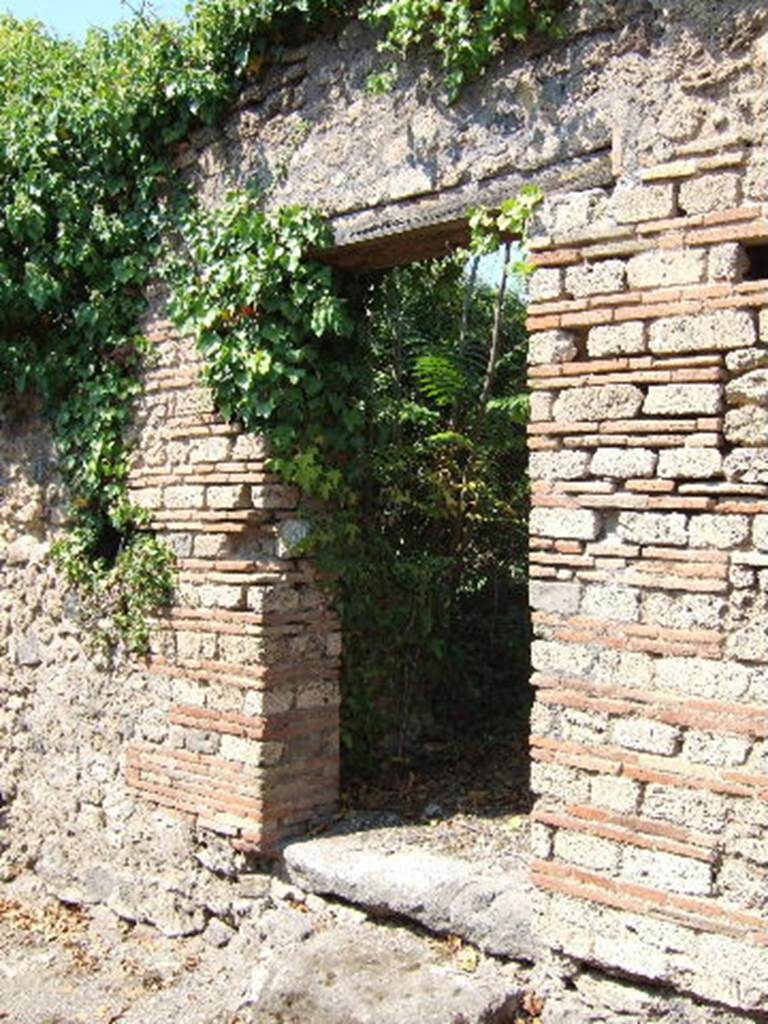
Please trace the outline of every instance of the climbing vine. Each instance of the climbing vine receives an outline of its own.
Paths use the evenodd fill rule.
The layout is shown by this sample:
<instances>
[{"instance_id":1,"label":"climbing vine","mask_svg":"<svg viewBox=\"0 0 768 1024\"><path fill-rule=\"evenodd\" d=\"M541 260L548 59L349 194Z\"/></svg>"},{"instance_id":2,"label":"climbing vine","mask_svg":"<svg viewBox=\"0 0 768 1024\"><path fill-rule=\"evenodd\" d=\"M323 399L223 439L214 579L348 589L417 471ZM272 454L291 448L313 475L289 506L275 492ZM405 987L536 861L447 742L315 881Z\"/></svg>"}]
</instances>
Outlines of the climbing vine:
<instances>
[{"instance_id":1,"label":"climbing vine","mask_svg":"<svg viewBox=\"0 0 768 1024\"><path fill-rule=\"evenodd\" d=\"M142 610L169 598L171 558L149 534L146 518L126 500L128 457L124 438L146 345L137 333L145 289L163 238L179 218L181 191L171 171L173 148L198 124L216 122L245 80L258 73L269 53L332 17L349 17L349 5L336 0L195 0L183 25L140 14L110 32L93 29L82 45L50 35L39 23L0 14L0 392L7 397L35 395L54 426L62 472L70 494L71 534L55 548L62 567L103 619L105 608L136 650L147 646ZM257 367L244 346L253 328L276 332L275 311L290 300L300 322L311 309L309 338L333 348L345 334L343 304L324 293L324 272L300 269L298 252L321 241L322 228L310 215L292 211L279 215L275 246L282 244L284 227L292 237L283 250L249 257L280 268L278 283L226 310L235 330L222 333L220 322L209 324L206 345L211 362L211 379L226 411L254 424L265 410L235 408L234 365L251 380L296 379L294 394L269 411L277 436L287 444L307 408L325 424L321 435L301 438L302 462L281 466L303 484L329 492L341 484L342 441L354 445L355 423L317 390L318 375L298 323L282 327L269 368ZM549 0L430 3L402 0L365 4L358 15L383 26L386 46L399 54L430 39L440 52L452 94L507 41L549 23ZM272 221L264 219L265 245Z\"/></svg>"},{"instance_id":2,"label":"climbing vine","mask_svg":"<svg viewBox=\"0 0 768 1024\"><path fill-rule=\"evenodd\" d=\"M397 76L398 64L419 46L429 46L437 52L443 72L449 98L455 101L466 83L484 74L492 61L512 42L523 42L534 32L554 33L557 29L557 17L563 7L561 0L490 0L481 4L470 0L374 0L363 7L362 18L385 28L386 34L379 49L393 59L387 69L371 77L370 86L375 91L388 91Z\"/></svg>"},{"instance_id":3,"label":"climbing vine","mask_svg":"<svg viewBox=\"0 0 768 1024\"><path fill-rule=\"evenodd\" d=\"M529 187L494 213L483 209L472 211L473 249L383 275L344 279L308 255L327 242L327 228L318 214L297 207L265 212L258 193L234 191L216 211L193 210L182 225L183 245L166 268L173 290L172 311L181 330L192 334L206 357L206 376L222 414L269 439L273 469L303 490L313 528L306 546L336 580L336 601L343 616L345 740L363 760L395 718L405 735L411 707L466 686L489 675L489 654L478 658L477 643L487 638L489 621L499 619L500 587L519 586L525 577L525 337L521 296L509 290L513 275L527 272L527 265L513 258L510 233L523 238L541 193ZM477 270L482 255L495 251L499 262L498 288L483 283ZM510 659L499 656L496 671L507 679ZM499 646L505 652L514 632L507 629Z\"/></svg>"}]
</instances>

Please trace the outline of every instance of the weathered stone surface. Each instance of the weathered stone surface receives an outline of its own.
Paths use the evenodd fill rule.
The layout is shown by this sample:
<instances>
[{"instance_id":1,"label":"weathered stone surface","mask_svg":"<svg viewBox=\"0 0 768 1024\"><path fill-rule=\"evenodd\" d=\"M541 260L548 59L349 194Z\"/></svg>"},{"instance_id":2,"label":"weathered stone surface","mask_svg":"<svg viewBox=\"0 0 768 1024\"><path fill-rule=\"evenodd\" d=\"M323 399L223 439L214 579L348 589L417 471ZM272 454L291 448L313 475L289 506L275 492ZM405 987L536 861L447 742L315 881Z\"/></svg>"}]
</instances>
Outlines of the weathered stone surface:
<instances>
[{"instance_id":1,"label":"weathered stone surface","mask_svg":"<svg viewBox=\"0 0 768 1024\"><path fill-rule=\"evenodd\" d=\"M720 700L737 700L743 697L749 688L750 678L748 669L742 665L702 658L670 656L660 660L657 665L657 682L661 688L689 695L695 678L697 696L705 699Z\"/></svg>"},{"instance_id":2,"label":"weathered stone surface","mask_svg":"<svg viewBox=\"0 0 768 1024\"><path fill-rule=\"evenodd\" d=\"M668 891L693 895L705 896L711 894L713 869L708 863L666 852L629 847L625 848L622 866L622 875L634 882L663 888Z\"/></svg>"},{"instance_id":3,"label":"weathered stone surface","mask_svg":"<svg viewBox=\"0 0 768 1024\"><path fill-rule=\"evenodd\" d=\"M575 358L577 350L576 344L572 333L560 330L554 330L533 333L529 339L529 363L533 365L566 362Z\"/></svg>"},{"instance_id":4,"label":"weathered stone surface","mask_svg":"<svg viewBox=\"0 0 768 1024\"><path fill-rule=\"evenodd\" d=\"M531 276L528 287L530 300L536 302L558 299L563 294L563 271L559 268L542 268L537 269Z\"/></svg>"},{"instance_id":5,"label":"weathered stone surface","mask_svg":"<svg viewBox=\"0 0 768 1024\"><path fill-rule=\"evenodd\" d=\"M653 592L649 592L644 597L641 617L643 621L675 629L703 628L716 630L722 627L728 602L720 595Z\"/></svg>"},{"instance_id":6,"label":"weathered stone surface","mask_svg":"<svg viewBox=\"0 0 768 1024\"><path fill-rule=\"evenodd\" d=\"M737 547L747 539L749 532L749 519L742 515L714 515L705 514L692 516L689 524L690 542L693 548L704 548L731 549Z\"/></svg>"},{"instance_id":7,"label":"weathered stone surface","mask_svg":"<svg viewBox=\"0 0 768 1024\"><path fill-rule=\"evenodd\" d=\"M620 223L635 223L643 221L672 217L675 211L674 187L670 184L644 185L617 189L612 198L611 207L614 218Z\"/></svg>"},{"instance_id":8,"label":"weathered stone surface","mask_svg":"<svg viewBox=\"0 0 768 1024\"><path fill-rule=\"evenodd\" d=\"M520 1004L520 992L512 979L494 963L482 962L474 972L462 973L435 947L430 948L402 929L382 929L362 922L353 926L315 933L294 947L290 956L255 970L247 1000L237 1013L246 1024L399 1024L409 1020L428 1024L507 1024Z\"/></svg>"},{"instance_id":9,"label":"weathered stone surface","mask_svg":"<svg viewBox=\"0 0 768 1024\"><path fill-rule=\"evenodd\" d=\"M699 176L682 182L680 186L679 201L681 208L688 216L738 206L740 191L740 176L734 173L722 173Z\"/></svg>"},{"instance_id":10,"label":"weathered stone surface","mask_svg":"<svg viewBox=\"0 0 768 1024\"><path fill-rule=\"evenodd\" d=\"M691 762L724 767L735 767L743 764L746 760L751 744L751 740L743 736L725 735L714 733L692 730L687 733L682 751L683 756Z\"/></svg>"},{"instance_id":11,"label":"weathered stone surface","mask_svg":"<svg viewBox=\"0 0 768 1024\"><path fill-rule=\"evenodd\" d=\"M529 459L529 472L531 479L551 481L556 480L571 480L585 477L589 471L590 457L588 452L576 450L566 450L555 452L532 452Z\"/></svg>"},{"instance_id":12,"label":"weathered stone surface","mask_svg":"<svg viewBox=\"0 0 768 1024\"><path fill-rule=\"evenodd\" d=\"M656 453L648 449L636 448L629 449L623 448L604 447L597 450L592 459L590 466L590 473L595 476L606 476L610 478L624 479L650 477L654 475L658 457Z\"/></svg>"},{"instance_id":13,"label":"weathered stone surface","mask_svg":"<svg viewBox=\"0 0 768 1024\"><path fill-rule=\"evenodd\" d=\"M681 546L688 542L687 519L685 515L678 513L635 512L620 512L618 519L618 531L622 538L629 543L646 544L665 544Z\"/></svg>"},{"instance_id":14,"label":"weathered stone surface","mask_svg":"<svg viewBox=\"0 0 768 1024\"><path fill-rule=\"evenodd\" d=\"M628 587L618 584L588 584L585 589L582 604L582 609L585 614L599 619L623 621L628 622L637 620L639 615L639 592L633 588Z\"/></svg>"},{"instance_id":15,"label":"weathered stone surface","mask_svg":"<svg viewBox=\"0 0 768 1024\"><path fill-rule=\"evenodd\" d=\"M554 405L554 419L561 422L598 421L606 419L620 419L633 417L639 410L643 401L643 395L639 388L630 384L607 384L601 386L573 388L560 394Z\"/></svg>"},{"instance_id":16,"label":"weathered stone surface","mask_svg":"<svg viewBox=\"0 0 768 1024\"><path fill-rule=\"evenodd\" d=\"M598 536L601 526L600 518L594 511L582 509L539 508L533 508L530 518L530 527L531 533L547 537L567 539L594 539Z\"/></svg>"},{"instance_id":17,"label":"weathered stone surface","mask_svg":"<svg viewBox=\"0 0 768 1024\"><path fill-rule=\"evenodd\" d=\"M726 438L731 444L748 447L761 447L768 446L768 408L751 405L746 405L729 410L725 417L724 433Z\"/></svg>"},{"instance_id":18,"label":"weathered stone surface","mask_svg":"<svg viewBox=\"0 0 768 1024\"><path fill-rule=\"evenodd\" d=\"M477 865L420 850L377 853L365 850L357 836L336 836L288 845L284 850L285 863L290 879L307 891L339 897L374 912L406 916L435 932L458 934L491 954L533 959L535 951L531 934L530 888L525 873L496 875L479 871Z\"/></svg>"},{"instance_id":19,"label":"weathered stone surface","mask_svg":"<svg viewBox=\"0 0 768 1024\"><path fill-rule=\"evenodd\" d=\"M768 369L756 369L744 374L728 384L726 388L726 395L729 404L757 404L768 405Z\"/></svg>"},{"instance_id":20,"label":"weathered stone surface","mask_svg":"<svg viewBox=\"0 0 768 1024\"><path fill-rule=\"evenodd\" d=\"M756 336L753 318L748 312L736 310L720 310L715 312L686 316L663 317L650 325L649 346L652 353L668 354L710 350L723 351L754 345Z\"/></svg>"},{"instance_id":21,"label":"weathered stone surface","mask_svg":"<svg viewBox=\"0 0 768 1024\"><path fill-rule=\"evenodd\" d=\"M555 856L559 859L581 867L588 867L593 870L610 872L617 870L621 849L618 844L599 837L591 836L583 833L560 830L555 834L554 845Z\"/></svg>"},{"instance_id":22,"label":"weathered stone surface","mask_svg":"<svg viewBox=\"0 0 768 1024\"><path fill-rule=\"evenodd\" d=\"M727 479L748 483L768 483L768 452L763 448L745 448L734 448L724 459L724 472Z\"/></svg>"},{"instance_id":23,"label":"weathered stone surface","mask_svg":"<svg viewBox=\"0 0 768 1024\"><path fill-rule=\"evenodd\" d=\"M39 639L35 632L30 629L24 635L17 637L14 643L15 651L15 661L18 665L26 667L34 667L40 665L43 660L43 649Z\"/></svg>"},{"instance_id":24,"label":"weathered stone surface","mask_svg":"<svg viewBox=\"0 0 768 1024\"><path fill-rule=\"evenodd\" d=\"M587 348L589 355L597 358L614 355L632 354L644 351L646 346L646 335L645 324L640 321L628 321L622 324L612 325L604 325L592 328L588 333Z\"/></svg>"},{"instance_id":25,"label":"weathered stone surface","mask_svg":"<svg viewBox=\"0 0 768 1024\"><path fill-rule=\"evenodd\" d=\"M659 456L658 469L658 475L663 478L696 479L708 479L720 475L722 471L722 456L716 448L692 448L673 449L661 452Z\"/></svg>"},{"instance_id":26,"label":"weathered stone surface","mask_svg":"<svg viewBox=\"0 0 768 1024\"><path fill-rule=\"evenodd\" d=\"M580 603L581 587L580 583L554 582L531 580L529 587L529 601L532 608L560 614L568 614L577 612Z\"/></svg>"},{"instance_id":27,"label":"weathered stone surface","mask_svg":"<svg viewBox=\"0 0 768 1024\"><path fill-rule=\"evenodd\" d=\"M703 280L705 273L705 254L700 250L660 250L640 254L631 258L627 266L627 280L630 288L652 288L695 283Z\"/></svg>"},{"instance_id":28,"label":"weathered stone surface","mask_svg":"<svg viewBox=\"0 0 768 1024\"><path fill-rule=\"evenodd\" d=\"M749 263L744 247L738 243L725 243L711 248L708 255L709 278L715 281L725 281L740 282L743 278Z\"/></svg>"},{"instance_id":29,"label":"weathered stone surface","mask_svg":"<svg viewBox=\"0 0 768 1024\"><path fill-rule=\"evenodd\" d=\"M576 298L619 291L624 285L626 274L626 270L624 262L620 260L605 260L594 263L585 263L566 269L565 282L566 291Z\"/></svg>"},{"instance_id":30,"label":"weathered stone surface","mask_svg":"<svg viewBox=\"0 0 768 1024\"><path fill-rule=\"evenodd\" d=\"M751 347L728 352L725 357L725 361L727 369L734 373L744 372L768 365L768 349L759 347Z\"/></svg>"},{"instance_id":31,"label":"weathered stone surface","mask_svg":"<svg viewBox=\"0 0 768 1024\"><path fill-rule=\"evenodd\" d=\"M650 387L643 405L643 411L650 415L660 415L715 414L720 411L722 400L722 386L715 384L671 384Z\"/></svg>"},{"instance_id":32,"label":"weathered stone surface","mask_svg":"<svg viewBox=\"0 0 768 1024\"><path fill-rule=\"evenodd\" d=\"M681 734L679 729L665 724L644 719L627 718L617 722L614 727L612 736L615 743L629 749L664 755L671 755L676 752L680 744Z\"/></svg>"}]
</instances>

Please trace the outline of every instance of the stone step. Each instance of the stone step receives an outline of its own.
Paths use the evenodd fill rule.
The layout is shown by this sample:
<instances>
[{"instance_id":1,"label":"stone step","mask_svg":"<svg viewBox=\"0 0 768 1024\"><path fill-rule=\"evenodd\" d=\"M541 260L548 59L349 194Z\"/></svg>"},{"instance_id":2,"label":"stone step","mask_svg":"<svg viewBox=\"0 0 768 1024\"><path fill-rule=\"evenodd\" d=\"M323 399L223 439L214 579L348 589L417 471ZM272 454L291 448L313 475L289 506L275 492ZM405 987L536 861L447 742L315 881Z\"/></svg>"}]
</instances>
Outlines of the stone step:
<instances>
[{"instance_id":1,"label":"stone step","mask_svg":"<svg viewBox=\"0 0 768 1024\"><path fill-rule=\"evenodd\" d=\"M285 955L254 971L248 1000L239 1009L235 1019L243 1024L513 1024L524 995L511 966L492 959L480 960L462 969L438 943L413 934L404 928L365 920L354 924L340 925L312 934Z\"/></svg>"},{"instance_id":2,"label":"stone step","mask_svg":"<svg viewBox=\"0 0 768 1024\"><path fill-rule=\"evenodd\" d=\"M343 899L376 915L404 917L438 934L454 934L492 955L532 963L536 958L531 926L531 888L527 872L523 866L502 872L481 869L470 861L418 849L379 850L371 847L370 840L358 833L310 839L291 843L284 849L284 861L289 879L306 892Z\"/></svg>"}]
</instances>

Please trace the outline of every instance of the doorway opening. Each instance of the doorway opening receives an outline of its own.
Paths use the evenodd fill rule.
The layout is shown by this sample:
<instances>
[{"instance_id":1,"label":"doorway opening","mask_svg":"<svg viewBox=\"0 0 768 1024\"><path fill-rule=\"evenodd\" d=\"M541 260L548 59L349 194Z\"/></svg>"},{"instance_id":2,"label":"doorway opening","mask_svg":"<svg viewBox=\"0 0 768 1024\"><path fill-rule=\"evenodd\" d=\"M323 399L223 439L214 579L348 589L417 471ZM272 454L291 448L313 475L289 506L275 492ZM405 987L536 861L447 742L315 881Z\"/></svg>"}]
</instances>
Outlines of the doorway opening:
<instances>
[{"instance_id":1,"label":"doorway opening","mask_svg":"<svg viewBox=\"0 0 768 1024\"><path fill-rule=\"evenodd\" d=\"M465 251L355 276L354 287L360 338L356 350L363 361L365 429L364 449L354 454L360 467L358 529L340 579L343 648L342 763L346 807L395 812L411 820L428 821L456 815L521 816L529 810L528 723L530 709L527 574L528 493L526 471L525 288L516 248L507 244L487 258L468 257Z\"/></svg>"}]
</instances>

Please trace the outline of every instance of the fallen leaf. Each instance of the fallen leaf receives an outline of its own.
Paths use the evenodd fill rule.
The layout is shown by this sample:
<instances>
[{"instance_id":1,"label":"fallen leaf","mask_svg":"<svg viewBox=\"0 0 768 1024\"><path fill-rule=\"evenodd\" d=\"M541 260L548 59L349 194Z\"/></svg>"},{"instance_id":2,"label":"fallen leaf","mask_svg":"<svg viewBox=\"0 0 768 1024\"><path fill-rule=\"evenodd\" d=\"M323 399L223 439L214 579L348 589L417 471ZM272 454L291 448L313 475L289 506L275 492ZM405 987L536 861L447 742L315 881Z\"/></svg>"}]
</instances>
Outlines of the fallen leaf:
<instances>
[{"instance_id":1,"label":"fallen leaf","mask_svg":"<svg viewBox=\"0 0 768 1024\"><path fill-rule=\"evenodd\" d=\"M474 973L479 966L480 958L477 950L471 947L465 947L459 951L456 957L456 963L459 969L468 973Z\"/></svg>"}]
</instances>

